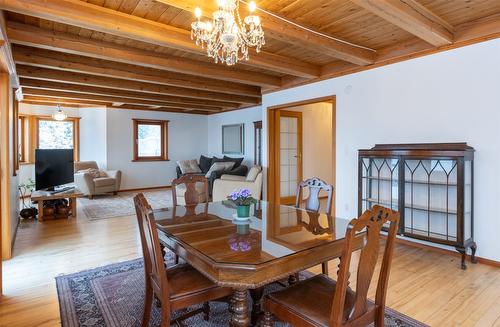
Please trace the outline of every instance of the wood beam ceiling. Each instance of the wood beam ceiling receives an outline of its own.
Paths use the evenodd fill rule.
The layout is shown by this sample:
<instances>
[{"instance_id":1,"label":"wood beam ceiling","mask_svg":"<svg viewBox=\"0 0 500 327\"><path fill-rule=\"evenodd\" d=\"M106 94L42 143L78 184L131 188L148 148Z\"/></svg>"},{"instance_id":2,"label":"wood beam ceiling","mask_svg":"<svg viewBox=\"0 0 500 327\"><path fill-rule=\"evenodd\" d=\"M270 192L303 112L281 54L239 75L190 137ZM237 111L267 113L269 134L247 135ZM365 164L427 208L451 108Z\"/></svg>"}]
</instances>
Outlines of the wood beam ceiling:
<instances>
[{"instance_id":1,"label":"wood beam ceiling","mask_svg":"<svg viewBox=\"0 0 500 327\"><path fill-rule=\"evenodd\" d=\"M275 76L216 65L174 56L164 56L160 54L144 50L136 49L107 42L98 41L65 33L48 31L43 29L27 25L10 22L7 27L8 36L14 44L18 44L57 51L129 64L196 76L202 76L227 81L274 88L281 86L281 79Z\"/></svg>"},{"instance_id":2,"label":"wood beam ceiling","mask_svg":"<svg viewBox=\"0 0 500 327\"><path fill-rule=\"evenodd\" d=\"M159 84L182 87L201 90L258 97L261 96L260 88L248 85L199 77L147 68L97 59L61 53L52 51L14 45L13 50L14 61L18 64L48 68L100 76L106 76L128 80L143 82L149 82Z\"/></svg>"},{"instance_id":3,"label":"wood beam ceiling","mask_svg":"<svg viewBox=\"0 0 500 327\"><path fill-rule=\"evenodd\" d=\"M77 0L46 0L42 1L20 0L0 0L0 9L7 10L14 12L76 26L152 44L200 54L206 51L198 46L191 40L189 31L117 11ZM290 75L311 78L319 76L319 67L299 60L270 53L264 51L254 56L247 62L242 63Z\"/></svg>"},{"instance_id":4,"label":"wood beam ceiling","mask_svg":"<svg viewBox=\"0 0 500 327\"><path fill-rule=\"evenodd\" d=\"M169 102L177 104L185 104L195 106L206 106L226 109L235 108L235 103L230 102L196 99L184 98L182 97L132 91L122 90L109 88L65 83L34 79L26 78L20 78L20 82L23 88L31 88L40 90L57 91L65 91L93 95L120 97L141 100L156 101Z\"/></svg>"},{"instance_id":5,"label":"wood beam ceiling","mask_svg":"<svg viewBox=\"0 0 500 327\"><path fill-rule=\"evenodd\" d=\"M58 99L98 101L110 103L114 106L119 103L129 105L138 105L154 107L164 107L184 109L195 110L193 109L214 112L222 111L222 108L203 105L197 105L181 103L158 101L120 97L71 92L40 89L24 87L22 92L27 96L36 96L40 97Z\"/></svg>"},{"instance_id":6,"label":"wood beam ceiling","mask_svg":"<svg viewBox=\"0 0 500 327\"><path fill-rule=\"evenodd\" d=\"M17 65L18 76L27 78L31 78L49 81L62 81L67 83L119 89L132 91L136 91L159 94L179 96L188 98L214 100L232 102L236 104L260 104L260 98L254 97L211 92L156 84L139 82L108 77L76 73L38 67L34 67L23 65Z\"/></svg>"},{"instance_id":7,"label":"wood beam ceiling","mask_svg":"<svg viewBox=\"0 0 500 327\"><path fill-rule=\"evenodd\" d=\"M298 27L301 24L287 22L263 11L256 12L261 18L264 23L265 27L266 36L299 46L305 46L311 49L327 55L359 65L366 65L374 62L376 55L376 51L371 50L334 39L319 35L312 30L308 30ZM158 0L158 1L174 7L193 12L196 7L200 7L205 14L210 15L218 9L215 1L183 0Z\"/></svg>"},{"instance_id":8,"label":"wood beam ceiling","mask_svg":"<svg viewBox=\"0 0 500 327\"><path fill-rule=\"evenodd\" d=\"M8 38L6 22L4 12L0 10L0 68L9 73L11 81L12 87L19 87L19 79L17 75L15 64L12 55L11 49L11 45Z\"/></svg>"},{"instance_id":9,"label":"wood beam ceiling","mask_svg":"<svg viewBox=\"0 0 500 327\"><path fill-rule=\"evenodd\" d=\"M414 0L350 0L367 10L433 45L437 47L452 44L454 39L453 32L453 27L446 22L441 18Z\"/></svg>"}]
</instances>

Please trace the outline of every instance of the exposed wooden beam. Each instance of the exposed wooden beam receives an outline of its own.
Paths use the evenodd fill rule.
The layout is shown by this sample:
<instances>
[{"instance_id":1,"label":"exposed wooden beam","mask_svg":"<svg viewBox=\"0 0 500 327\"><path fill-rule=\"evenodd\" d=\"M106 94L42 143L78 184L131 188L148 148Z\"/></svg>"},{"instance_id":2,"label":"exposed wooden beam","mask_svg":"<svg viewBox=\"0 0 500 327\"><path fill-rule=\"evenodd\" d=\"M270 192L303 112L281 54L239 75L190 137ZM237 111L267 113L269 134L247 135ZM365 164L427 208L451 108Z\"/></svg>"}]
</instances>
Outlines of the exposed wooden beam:
<instances>
[{"instance_id":1,"label":"exposed wooden beam","mask_svg":"<svg viewBox=\"0 0 500 327\"><path fill-rule=\"evenodd\" d=\"M66 33L49 31L36 27L19 23L9 22L7 29L8 35L14 44L20 44L35 47L108 60L168 71L206 77L228 81L248 84L257 86L276 87L281 87L281 79L275 76L222 66L173 56L167 56L152 52L128 47L112 43L93 40Z\"/></svg>"},{"instance_id":2,"label":"exposed wooden beam","mask_svg":"<svg viewBox=\"0 0 500 327\"><path fill-rule=\"evenodd\" d=\"M149 83L138 82L107 77L76 73L50 69L37 67L33 67L22 65L17 65L18 76L22 77L38 79L50 81L59 81L68 83L94 86L120 89L125 90L180 96L189 98L215 100L225 101L237 103L256 104L260 103L260 99L253 97L234 95L189 89Z\"/></svg>"},{"instance_id":3,"label":"exposed wooden beam","mask_svg":"<svg viewBox=\"0 0 500 327\"><path fill-rule=\"evenodd\" d=\"M19 87L19 79L17 75L16 70L15 63L12 56L11 46L8 38L6 22L4 12L0 10L0 70L2 70L9 73L12 86L16 88Z\"/></svg>"},{"instance_id":4,"label":"exposed wooden beam","mask_svg":"<svg viewBox=\"0 0 500 327\"><path fill-rule=\"evenodd\" d=\"M207 51L196 45L191 39L189 31L117 11L77 0L0 0L0 8L5 10L76 26L152 44L200 54ZM291 58L264 52L252 56L248 63L242 63L282 73L305 77L317 77L319 73L319 67Z\"/></svg>"},{"instance_id":5,"label":"exposed wooden beam","mask_svg":"<svg viewBox=\"0 0 500 327\"><path fill-rule=\"evenodd\" d=\"M42 67L89 74L101 76L106 76L123 79L189 88L201 90L260 97L261 95L260 88L253 86L187 75L153 69L103 60L62 53L53 51L14 45L12 49L14 58L17 64L22 64L31 66Z\"/></svg>"},{"instance_id":6,"label":"exposed wooden beam","mask_svg":"<svg viewBox=\"0 0 500 327\"><path fill-rule=\"evenodd\" d=\"M350 0L358 5L380 17L416 36L437 47L447 45L453 43L453 30L450 25L443 21L444 20L414 0Z\"/></svg>"},{"instance_id":7,"label":"exposed wooden beam","mask_svg":"<svg viewBox=\"0 0 500 327\"><path fill-rule=\"evenodd\" d=\"M278 18L263 11L256 12L262 19L266 35L272 38L311 49L336 58L360 65L365 65L374 62L376 56L376 52L368 49L335 39L326 37L313 32L314 30L308 30L298 27L297 25ZM159 2L191 12L197 7L201 8L204 14L210 17L212 13L218 9L215 1L183 0L158 0Z\"/></svg>"},{"instance_id":8,"label":"exposed wooden beam","mask_svg":"<svg viewBox=\"0 0 500 327\"><path fill-rule=\"evenodd\" d=\"M213 112L217 112L221 111L221 108L216 108L208 106L176 103L157 101L134 99L129 98L108 96L62 91L47 90L25 87L23 92L27 96L35 96L49 98L62 98L72 100L79 100L98 101L112 103L114 104L119 103L130 105L138 105L154 107L166 107L183 109L194 110L201 110Z\"/></svg>"},{"instance_id":9,"label":"exposed wooden beam","mask_svg":"<svg viewBox=\"0 0 500 327\"><path fill-rule=\"evenodd\" d=\"M25 78L20 78L20 82L23 88L34 88L39 90L60 91L67 91L77 93L81 93L93 95L98 95L119 97L142 100L169 102L179 104L187 104L195 106L202 105L217 108L233 108L239 104L229 102L186 98L182 97L132 91L117 89L65 83Z\"/></svg>"}]
</instances>

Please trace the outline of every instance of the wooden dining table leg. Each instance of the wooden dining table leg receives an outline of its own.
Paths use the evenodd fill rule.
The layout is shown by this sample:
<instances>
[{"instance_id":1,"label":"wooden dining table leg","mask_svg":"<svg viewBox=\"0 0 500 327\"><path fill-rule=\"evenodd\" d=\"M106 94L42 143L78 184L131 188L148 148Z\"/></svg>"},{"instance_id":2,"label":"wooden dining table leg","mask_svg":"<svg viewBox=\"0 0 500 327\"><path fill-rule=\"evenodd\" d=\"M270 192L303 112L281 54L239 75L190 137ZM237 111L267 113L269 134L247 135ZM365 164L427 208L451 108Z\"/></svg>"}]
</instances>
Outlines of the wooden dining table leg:
<instances>
[{"instance_id":1,"label":"wooden dining table leg","mask_svg":"<svg viewBox=\"0 0 500 327\"><path fill-rule=\"evenodd\" d=\"M241 288L237 288L239 289L234 289L233 298L233 311L231 319L231 325L234 327L246 327L250 325L250 319L248 311L248 306L249 306L247 294L247 289Z\"/></svg>"},{"instance_id":2,"label":"wooden dining table leg","mask_svg":"<svg viewBox=\"0 0 500 327\"><path fill-rule=\"evenodd\" d=\"M262 300L264 288L262 287L258 287L260 288L252 289L251 288L250 293L253 303L252 308L251 319L251 323L253 326L257 326L258 320L262 312L261 302Z\"/></svg>"}]
</instances>

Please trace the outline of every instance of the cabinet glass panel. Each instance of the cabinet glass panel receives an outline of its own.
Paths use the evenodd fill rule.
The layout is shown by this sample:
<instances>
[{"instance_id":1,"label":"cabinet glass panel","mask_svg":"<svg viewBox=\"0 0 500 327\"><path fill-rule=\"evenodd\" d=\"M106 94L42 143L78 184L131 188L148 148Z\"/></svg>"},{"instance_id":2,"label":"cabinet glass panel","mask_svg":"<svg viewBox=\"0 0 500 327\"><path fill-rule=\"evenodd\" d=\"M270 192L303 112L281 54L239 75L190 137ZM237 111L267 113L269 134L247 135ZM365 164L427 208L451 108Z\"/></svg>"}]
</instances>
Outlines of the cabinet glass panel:
<instances>
[{"instance_id":1,"label":"cabinet glass panel","mask_svg":"<svg viewBox=\"0 0 500 327\"><path fill-rule=\"evenodd\" d=\"M473 211L472 204L472 161L465 161L464 164L464 239L466 240L472 237L472 209Z\"/></svg>"},{"instance_id":2,"label":"cabinet glass panel","mask_svg":"<svg viewBox=\"0 0 500 327\"><path fill-rule=\"evenodd\" d=\"M371 206L378 204L382 206L390 208L394 210L398 210L398 196L399 158L362 158L361 164L362 168L362 212L373 207Z\"/></svg>"},{"instance_id":3,"label":"cabinet glass panel","mask_svg":"<svg viewBox=\"0 0 500 327\"><path fill-rule=\"evenodd\" d=\"M405 233L441 239L448 241L457 241L457 160L433 159L420 159L410 160L406 159L404 163L405 175L405 218L404 227Z\"/></svg>"}]
</instances>

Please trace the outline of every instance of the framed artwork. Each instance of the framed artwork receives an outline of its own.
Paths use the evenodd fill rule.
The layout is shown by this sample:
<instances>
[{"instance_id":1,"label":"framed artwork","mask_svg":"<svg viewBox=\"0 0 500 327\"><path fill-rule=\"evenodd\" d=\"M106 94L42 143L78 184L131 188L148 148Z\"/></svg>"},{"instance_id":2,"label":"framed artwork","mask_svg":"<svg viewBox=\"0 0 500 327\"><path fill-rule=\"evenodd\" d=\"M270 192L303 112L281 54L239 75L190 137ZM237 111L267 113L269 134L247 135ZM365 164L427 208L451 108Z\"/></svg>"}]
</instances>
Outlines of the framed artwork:
<instances>
[{"instance_id":1,"label":"framed artwork","mask_svg":"<svg viewBox=\"0 0 500 327\"><path fill-rule=\"evenodd\" d=\"M222 154L244 154L244 124L234 124L230 125L222 125Z\"/></svg>"}]
</instances>

